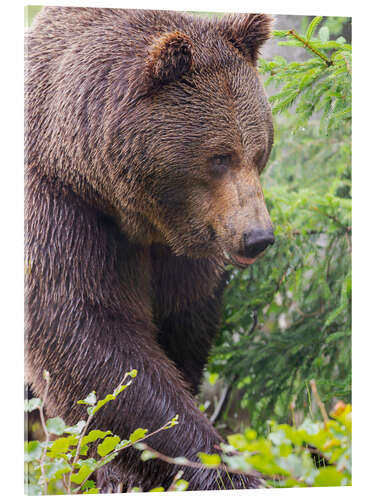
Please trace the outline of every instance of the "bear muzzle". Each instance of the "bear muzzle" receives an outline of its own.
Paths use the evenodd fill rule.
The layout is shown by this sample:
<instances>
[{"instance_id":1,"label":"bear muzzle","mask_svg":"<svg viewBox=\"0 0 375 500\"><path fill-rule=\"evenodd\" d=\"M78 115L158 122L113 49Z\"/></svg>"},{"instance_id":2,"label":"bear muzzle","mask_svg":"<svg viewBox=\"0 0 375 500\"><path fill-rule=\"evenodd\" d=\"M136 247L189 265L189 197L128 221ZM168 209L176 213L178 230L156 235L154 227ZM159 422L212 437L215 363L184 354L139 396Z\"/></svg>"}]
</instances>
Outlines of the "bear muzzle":
<instances>
[{"instance_id":1,"label":"bear muzzle","mask_svg":"<svg viewBox=\"0 0 375 500\"><path fill-rule=\"evenodd\" d=\"M273 245L275 241L272 227L265 229L261 228L257 228L246 231L242 237L240 252L230 252L232 253L225 252L228 260L233 264L241 268L245 268L254 263L257 259L266 249L269 245Z\"/></svg>"},{"instance_id":2,"label":"bear muzzle","mask_svg":"<svg viewBox=\"0 0 375 500\"><path fill-rule=\"evenodd\" d=\"M273 245L275 240L274 237L274 233L272 227L265 229L259 228L250 230L244 233L243 238L243 245L245 257L252 258L256 257L266 249L269 245Z\"/></svg>"}]
</instances>

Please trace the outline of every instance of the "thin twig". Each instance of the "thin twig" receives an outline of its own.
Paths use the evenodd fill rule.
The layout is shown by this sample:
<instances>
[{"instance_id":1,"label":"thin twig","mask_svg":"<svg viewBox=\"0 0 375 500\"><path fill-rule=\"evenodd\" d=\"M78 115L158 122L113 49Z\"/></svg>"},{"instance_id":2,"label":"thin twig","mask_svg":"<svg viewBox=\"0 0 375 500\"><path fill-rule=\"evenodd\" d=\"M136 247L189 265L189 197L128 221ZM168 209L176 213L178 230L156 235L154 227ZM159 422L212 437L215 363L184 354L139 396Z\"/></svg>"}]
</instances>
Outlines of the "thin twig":
<instances>
[{"instance_id":1,"label":"thin twig","mask_svg":"<svg viewBox=\"0 0 375 500\"><path fill-rule=\"evenodd\" d=\"M167 491L175 491L175 487L177 480L178 480L182 477L183 473L183 470L179 470L175 475L172 482Z\"/></svg>"},{"instance_id":2,"label":"thin twig","mask_svg":"<svg viewBox=\"0 0 375 500\"><path fill-rule=\"evenodd\" d=\"M167 463L174 465L181 465L197 469L205 468L209 468L218 472L222 471L222 472L247 476L255 476L262 479L278 480L279 481L287 479L286 476L267 474L263 474L253 469L249 472L245 472L241 470L229 467L224 464L222 464L212 467L206 467L203 463L194 462L188 459L184 458L184 464L176 463L176 459L165 455L155 450L148 445L144 444L145 449L151 452L157 458ZM305 482L296 478L292 478L295 480L303 484ZM256 451L250 455L256 455L257 453Z\"/></svg>"},{"instance_id":3,"label":"thin twig","mask_svg":"<svg viewBox=\"0 0 375 500\"><path fill-rule=\"evenodd\" d=\"M149 434L148 434L142 438L139 439L133 443L128 443L121 448L113 451L110 453L106 455L96 464L95 469L90 472L85 481L86 482L92 475L95 472L103 466L105 461L106 463L108 459L108 458L112 456L117 456L117 454L135 444L137 444L152 436L165 429L167 425L168 425L170 421L169 420L166 424L158 429ZM148 448L146 444L143 445Z\"/></svg>"},{"instance_id":4,"label":"thin twig","mask_svg":"<svg viewBox=\"0 0 375 500\"><path fill-rule=\"evenodd\" d=\"M87 431L88 427L91 422L93 418L93 415L90 415L82 432L81 433L76 450L76 453L74 457L73 461L71 465L71 470L68 477L68 494L71 494L71 477L74 471L74 466L77 462L79 458L83 439Z\"/></svg>"},{"instance_id":5,"label":"thin twig","mask_svg":"<svg viewBox=\"0 0 375 500\"><path fill-rule=\"evenodd\" d=\"M329 421L329 418L324 405L319 396L317 389L316 383L314 379L313 378L310 382L311 390L312 388L313 395L319 407L324 420L324 425L326 429Z\"/></svg>"},{"instance_id":6,"label":"thin twig","mask_svg":"<svg viewBox=\"0 0 375 500\"><path fill-rule=\"evenodd\" d=\"M295 407L295 395L289 405L291 411L292 419L292 424L294 428L295 426L295 411L294 413Z\"/></svg>"},{"instance_id":7,"label":"thin twig","mask_svg":"<svg viewBox=\"0 0 375 500\"><path fill-rule=\"evenodd\" d=\"M46 384L43 396L41 405L39 408L40 418L43 429L46 437L45 441L45 445L42 456L40 460L41 474L43 478L44 488L44 494L47 495L48 493L48 483L47 478L45 473L44 464L46 457L47 450L49 438L49 433L45 421L43 409L45 400L46 400L48 392L50 380L49 372L45 370L43 374L46 381Z\"/></svg>"},{"instance_id":8,"label":"thin twig","mask_svg":"<svg viewBox=\"0 0 375 500\"><path fill-rule=\"evenodd\" d=\"M235 377L234 377L231 382L226 385L223 390L221 396L217 405L215 409L210 418L210 422L213 423L218 419L219 415L221 415L223 409L228 399L231 386L232 386L235 381Z\"/></svg>"},{"instance_id":9,"label":"thin twig","mask_svg":"<svg viewBox=\"0 0 375 500\"><path fill-rule=\"evenodd\" d=\"M83 429L80 435L80 437L77 446L75 455L72 463L71 466L72 467L68 477L68 494L71 494L71 477L74 471L74 466L77 462L79 458L83 439L92 420L93 420L94 414L91 414L87 420L86 424ZM125 381L128 375L128 372L126 372L123 378L119 384L118 387L120 387ZM87 481L88 477L86 480Z\"/></svg>"},{"instance_id":10,"label":"thin twig","mask_svg":"<svg viewBox=\"0 0 375 500\"><path fill-rule=\"evenodd\" d=\"M325 62L327 66L331 66L333 65L333 61L328 58L321 52L315 48L306 40L299 35L298 34L294 29L288 31L288 35L292 36L302 43L305 47L311 51L319 57Z\"/></svg>"},{"instance_id":11,"label":"thin twig","mask_svg":"<svg viewBox=\"0 0 375 500\"><path fill-rule=\"evenodd\" d=\"M328 218L332 220L340 227L346 232L351 232L351 227L348 227L343 224L334 216L323 212L316 206L315 207L314 205L313 210Z\"/></svg>"},{"instance_id":12,"label":"thin twig","mask_svg":"<svg viewBox=\"0 0 375 500\"><path fill-rule=\"evenodd\" d=\"M258 317L257 310L254 310L253 313L253 320L252 324L249 328L245 333L245 336L249 336L253 334L257 326L258 321Z\"/></svg>"},{"instance_id":13,"label":"thin twig","mask_svg":"<svg viewBox=\"0 0 375 500\"><path fill-rule=\"evenodd\" d=\"M349 63L346 58L345 56L342 56L344 60L349 74L352 75L352 71L350 67Z\"/></svg>"}]
</instances>

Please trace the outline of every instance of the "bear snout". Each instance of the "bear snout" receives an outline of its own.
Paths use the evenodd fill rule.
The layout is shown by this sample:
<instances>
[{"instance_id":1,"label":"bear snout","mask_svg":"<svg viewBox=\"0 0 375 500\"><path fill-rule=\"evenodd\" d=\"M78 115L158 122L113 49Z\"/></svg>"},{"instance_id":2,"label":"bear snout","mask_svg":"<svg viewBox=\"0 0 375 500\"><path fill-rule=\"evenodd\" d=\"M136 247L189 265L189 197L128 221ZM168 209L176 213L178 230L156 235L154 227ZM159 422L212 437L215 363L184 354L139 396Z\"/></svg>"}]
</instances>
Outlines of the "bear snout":
<instances>
[{"instance_id":1,"label":"bear snout","mask_svg":"<svg viewBox=\"0 0 375 500\"><path fill-rule=\"evenodd\" d=\"M259 228L253 229L246 231L243 235L243 245L244 255L249 258L255 258L269 246L274 244L274 233L272 227L267 229Z\"/></svg>"}]
</instances>

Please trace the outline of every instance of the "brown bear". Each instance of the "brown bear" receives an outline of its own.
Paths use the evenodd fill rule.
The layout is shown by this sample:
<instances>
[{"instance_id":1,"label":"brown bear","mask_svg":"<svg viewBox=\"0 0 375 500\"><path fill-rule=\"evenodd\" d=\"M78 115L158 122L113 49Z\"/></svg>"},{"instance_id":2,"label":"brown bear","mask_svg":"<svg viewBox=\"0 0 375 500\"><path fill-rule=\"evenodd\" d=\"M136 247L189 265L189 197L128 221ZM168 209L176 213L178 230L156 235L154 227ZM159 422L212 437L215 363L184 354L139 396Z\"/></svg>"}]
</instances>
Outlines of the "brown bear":
<instances>
[{"instance_id":1,"label":"brown bear","mask_svg":"<svg viewBox=\"0 0 375 500\"><path fill-rule=\"evenodd\" d=\"M149 445L168 456L184 456L197 461L197 451L214 452L222 439L193 401L207 356L218 327L226 261L243 268L251 264L275 239L258 178L268 159L273 140L271 113L257 71L258 50L270 34L271 17L264 15L229 15L216 20L171 12L84 8L46 8L37 16L27 42L26 117L26 257L30 265L26 287L27 381L39 397L44 390L43 369L51 373L51 386L45 404L49 415L59 415L72 424L85 416L85 409L75 403L95 389L99 398L113 391L126 371L136 368L139 374L130 388L96 414L94 426L127 438L133 429L141 426L153 432L179 413L179 425L149 438ZM179 468L158 460L140 462L138 450L125 451L97 475L98 485L106 492L139 485L146 490L159 484L167 488ZM190 489L250 488L259 485L256 477L227 475L218 480L217 471L185 467L184 474Z\"/></svg>"}]
</instances>

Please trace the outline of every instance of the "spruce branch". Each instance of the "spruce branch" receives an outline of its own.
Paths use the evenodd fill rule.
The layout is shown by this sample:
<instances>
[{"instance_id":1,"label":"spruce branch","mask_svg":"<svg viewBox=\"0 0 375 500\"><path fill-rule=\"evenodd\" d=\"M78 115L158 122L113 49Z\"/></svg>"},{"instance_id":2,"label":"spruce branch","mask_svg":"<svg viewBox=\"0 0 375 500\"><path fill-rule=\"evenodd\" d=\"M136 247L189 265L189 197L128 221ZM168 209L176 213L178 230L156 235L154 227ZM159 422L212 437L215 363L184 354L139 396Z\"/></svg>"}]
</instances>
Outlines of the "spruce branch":
<instances>
[{"instance_id":1,"label":"spruce branch","mask_svg":"<svg viewBox=\"0 0 375 500\"><path fill-rule=\"evenodd\" d=\"M332 66L334 64L333 61L326 56L320 51L311 45L311 43L300 35L293 29L292 29L287 32L287 34L293 37L299 41L309 50L319 57L325 62L328 67Z\"/></svg>"}]
</instances>

